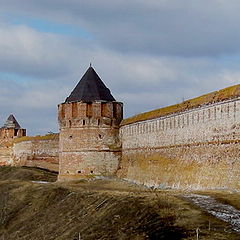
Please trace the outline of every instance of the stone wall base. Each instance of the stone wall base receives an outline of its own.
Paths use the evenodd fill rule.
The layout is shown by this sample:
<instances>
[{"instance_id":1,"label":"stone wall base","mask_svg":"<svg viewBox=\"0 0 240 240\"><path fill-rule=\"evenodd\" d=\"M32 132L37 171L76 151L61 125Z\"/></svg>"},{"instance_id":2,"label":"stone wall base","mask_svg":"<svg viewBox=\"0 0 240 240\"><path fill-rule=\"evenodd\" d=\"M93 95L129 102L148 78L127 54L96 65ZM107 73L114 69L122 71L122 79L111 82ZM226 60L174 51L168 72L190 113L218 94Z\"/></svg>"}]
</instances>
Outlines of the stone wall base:
<instances>
[{"instance_id":1,"label":"stone wall base","mask_svg":"<svg viewBox=\"0 0 240 240\"><path fill-rule=\"evenodd\" d=\"M196 146L180 146L158 149L135 149L123 151L123 155L117 175L122 178L151 187L185 189L197 190L204 189L225 189L240 190L240 143L230 143L228 144L208 144Z\"/></svg>"}]
</instances>

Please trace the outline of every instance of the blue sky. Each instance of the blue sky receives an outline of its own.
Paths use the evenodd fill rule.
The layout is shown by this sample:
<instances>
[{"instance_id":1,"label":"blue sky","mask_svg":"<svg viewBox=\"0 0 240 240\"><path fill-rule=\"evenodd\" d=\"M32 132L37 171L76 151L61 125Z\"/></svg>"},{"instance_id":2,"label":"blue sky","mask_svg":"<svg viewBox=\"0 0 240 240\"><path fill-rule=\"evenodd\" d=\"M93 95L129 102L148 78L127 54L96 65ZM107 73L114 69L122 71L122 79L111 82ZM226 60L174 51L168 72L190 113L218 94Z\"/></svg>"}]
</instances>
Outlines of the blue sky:
<instances>
[{"instance_id":1,"label":"blue sky","mask_svg":"<svg viewBox=\"0 0 240 240\"><path fill-rule=\"evenodd\" d=\"M23 127L28 129L28 135L44 134L50 131L58 132L57 117L57 105L65 100L86 70L91 62L102 79L111 90L115 98L124 103L125 117L135 114L171 104L209 92L239 83L240 71L240 34L239 30L240 14L240 2L236 0L225 1L221 0L188 0L184 1L174 0L134 0L130 1L122 0L111 1L107 0L80 0L50 0L20 0L0 1L1 6L0 11L0 106L1 110L0 121L3 125L8 115L13 113Z\"/></svg>"},{"instance_id":2,"label":"blue sky","mask_svg":"<svg viewBox=\"0 0 240 240\"><path fill-rule=\"evenodd\" d=\"M11 15L13 16L7 15L5 16L4 17L5 21L13 25L24 25L37 31L41 32L57 34L70 36L83 38L87 39L92 40L93 36L88 32L84 29L79 26L70 24L66 24L50 21L46 19L38 18L23 16Z\"/></svg>"}]
</instances>

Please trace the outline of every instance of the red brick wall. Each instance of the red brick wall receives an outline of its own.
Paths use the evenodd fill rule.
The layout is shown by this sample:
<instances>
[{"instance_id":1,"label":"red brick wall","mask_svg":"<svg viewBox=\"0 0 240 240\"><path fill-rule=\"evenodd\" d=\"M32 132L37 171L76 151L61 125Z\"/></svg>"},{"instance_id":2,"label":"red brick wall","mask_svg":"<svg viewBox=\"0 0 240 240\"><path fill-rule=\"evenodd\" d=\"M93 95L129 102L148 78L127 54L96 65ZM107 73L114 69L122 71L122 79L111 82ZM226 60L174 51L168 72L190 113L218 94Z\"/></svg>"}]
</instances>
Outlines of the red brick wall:
<instances>
[{"instance_id":1,"label":"red brick wall","mask_svg":"<svg viewBox=\"0 0 240 240\"><path fill-rule=\"evenodd\" d=\"M59 138L58 134L54 134L56 135L51 135L48 137L44 136L34 137L21 141L14 143L13 150L13 165L24 166L38 167L50 170L57 171L58 171L59 167Z\"/></svg>"},{"instance_id":2,"label":"red brick wall","mask_svg":"<svg viewBox=\"0 0 240 240\"><path fill-rule=\"evenodd\" d=\"M68 180L82 178L91 175L111 175L115 173L118 167L121 155L121 145L119 139L119 125L122 119L122 103L113 102L98 102L86 103L79 102L75 103L65 103L59 105L60 142L59 148L60 152L60 165L59 180Z\"/></svg>"}]
</instances>

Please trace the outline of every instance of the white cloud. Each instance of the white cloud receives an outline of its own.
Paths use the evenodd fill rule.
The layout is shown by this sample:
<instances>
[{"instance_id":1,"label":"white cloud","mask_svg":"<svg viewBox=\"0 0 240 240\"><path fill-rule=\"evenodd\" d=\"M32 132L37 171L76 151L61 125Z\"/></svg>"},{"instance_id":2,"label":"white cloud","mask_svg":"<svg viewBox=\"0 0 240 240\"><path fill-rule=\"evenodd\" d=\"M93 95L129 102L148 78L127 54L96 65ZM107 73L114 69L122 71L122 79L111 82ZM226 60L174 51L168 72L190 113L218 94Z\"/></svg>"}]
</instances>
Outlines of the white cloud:
<instances>
[{"instance_id":1,"label":"white cloud","mask_svg":"<svg viewBox=\"0 0 240 240\"><path fill-rule=\"evenodd\" d=\"M117 0L113 1L107 0L83 0L79 1L71 0L66 2L65 0L44 0L40 1L34 0L30 1L26 0L17 1L15 0L1 1L1 12L6 13L6 11L39 18L45 18L57 22L78 25L86 29L94 35L95 39L108 48L110 47L119 51L160 55L193 56L215 56L232 54L240 50L239 44L240 34L238 30L240 2L236 0L214 0L210 1L204 0L187 0L183 1L175 0L168 1L164 0L153 0L149 1L141 0L134 0L130 1L122 0Z\"/></svg>"},{"instance_id":2,"label":"white cloud","mask_svg":"<svg viewBox=\"0 0 240 240\"><path fill-rule=\"evenodd\" d=\"M236 22L240 20L236 9L240 4L236 1L226 1L216 0L209 2L206 9L206 1L187 1L183 2L158 0L110 1L105 0L101 1L45 1L0 1L1 6L0 13L9 11L22 15L26 14L61 22L78 24L94 34L95 39L90 41L86 39L69 37L57 34L40 32L24 25L15 25L4 23L0 24L0 72L13 74L6 78L4 74L0 75L0 97L1 121L4 122L8 114L14 113L22 125L28 129L30 134L57 131L57 104L61 103L70 93L91 62L102 79L111 90L116 99L124 102L126 116L171 104L215 90L239 83L240 71L238 67L239 36ZM223 54L229 57L212 57Z\"/></svg>"},{"instance_id":3,"label":"white cloud","mask_svg":"<svg viewBox=\"0 0 240 240\"><path fill-rule=\"evenodd\" d=\"M72 58L80 54L79 50L76 45L72 44L70 38L67 39L60 35L39 32L23 25L14 26L1 24L0 27L0 36L1 34L0 43L0 69L1 71L33 76L38 77L55 77L62 76L71 72L76 65L73 60L71 65L66 63ZM87 55L84 49L85 44L83 39L81 43L82 48L81 50L83 55Z\"/></svg>"}]
</instances>

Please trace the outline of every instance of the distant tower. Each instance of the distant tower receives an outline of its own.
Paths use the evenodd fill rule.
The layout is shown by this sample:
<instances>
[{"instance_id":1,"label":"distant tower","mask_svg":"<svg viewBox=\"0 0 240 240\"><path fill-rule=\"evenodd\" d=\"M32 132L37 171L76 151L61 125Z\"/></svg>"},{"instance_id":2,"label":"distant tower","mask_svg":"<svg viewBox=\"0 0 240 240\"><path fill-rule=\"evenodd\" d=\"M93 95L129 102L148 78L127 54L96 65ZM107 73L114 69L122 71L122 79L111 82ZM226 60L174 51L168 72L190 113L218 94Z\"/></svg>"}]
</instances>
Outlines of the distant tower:
<instances>
[{"instance_id":1,"label":"distant tower","mask_svg":"<svg viewBox=\"0 0 240 240\"><path fill-rule=\"evenodd\" d=\"M123 115L122 111L123 107L122 103L116 101L109 90L98 76L94 69L90 66L82 78L65 102L58 105L58 116L60 128L60 139L59 180L72 180L86 177L90 175L111 175L115 173L117 169L121 155L121 147L119 139L119 125L122 119Z\"/></svg>"},{"instance_id":2,"label":"distant tower","mask_svg":"<svg viewBox=\"0 0 240 240\"><path fill-rule=\"evenodd\" d=\"M13 115L12 114L7 118L6 122L2 128L0 128L0 134L1 138L10 138L26 136L26 129L22 129L21 127Z\"/></svg>"}]
</instances>

